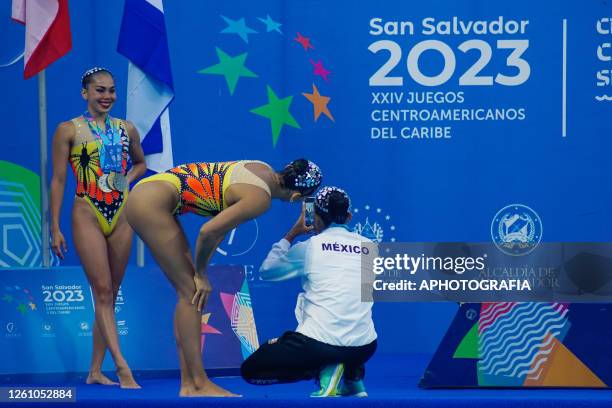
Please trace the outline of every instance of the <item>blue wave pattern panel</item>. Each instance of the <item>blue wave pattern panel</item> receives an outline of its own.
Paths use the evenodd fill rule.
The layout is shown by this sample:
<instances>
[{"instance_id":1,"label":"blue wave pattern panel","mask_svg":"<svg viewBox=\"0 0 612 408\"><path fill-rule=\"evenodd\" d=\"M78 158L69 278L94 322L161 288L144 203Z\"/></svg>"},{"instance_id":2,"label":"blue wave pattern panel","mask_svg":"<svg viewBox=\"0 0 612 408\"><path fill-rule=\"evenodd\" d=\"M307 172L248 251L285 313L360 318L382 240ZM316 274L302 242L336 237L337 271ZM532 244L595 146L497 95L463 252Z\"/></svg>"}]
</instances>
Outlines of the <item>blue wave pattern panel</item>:
<instances>
[{"instance_id":1,"label":"blue wave pattern panel","mask_svg":"<svg viewBox=\"0 0 612 408\"><path fill-rule=\"evenodd\" d=\"M567 306L559 303L526 303L504 304L497 305L497 311L493 310L487 314L483 314L479 322L480 331L479 342L479 351L481 358L478 364L478 376L480 385L498 386L522 386L526 379L538 379L555 345L554 338L562 342L570 326L567 316L568 310Z\"/></svg>"},{"instance_id":2,"label":"blue wave pattern panel","mask_svg":"<svg viewBox=\"0 0 612 408\"><path fill-rule=\"evenodd\" d=\"M42 264L41 222L40 199L38 193L40 182L39 176L31 171L14 163L0 160L0 268L21 267L38 267ZM51 266L59 265L59 259L50 251Z\"/></svg>"}]
</instances>

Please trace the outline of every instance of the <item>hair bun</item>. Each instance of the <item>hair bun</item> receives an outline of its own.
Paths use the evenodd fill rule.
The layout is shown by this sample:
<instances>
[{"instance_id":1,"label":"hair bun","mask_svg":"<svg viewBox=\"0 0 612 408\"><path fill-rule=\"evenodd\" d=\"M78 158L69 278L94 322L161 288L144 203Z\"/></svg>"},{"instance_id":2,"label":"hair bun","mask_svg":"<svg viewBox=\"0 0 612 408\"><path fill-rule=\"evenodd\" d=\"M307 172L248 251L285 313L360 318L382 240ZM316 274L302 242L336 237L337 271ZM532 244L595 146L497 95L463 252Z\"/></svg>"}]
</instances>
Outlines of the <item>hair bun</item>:
<instances>
[{"instance_id":1,"label":"hair bun","mask_svg":"<svg viewBox=\"0 0 612 408\"><path fill-rule=\"evenodd\" d=\"M285 187L290 189L299 191L303 195L307 195L313 193L320 186L322 179L322 174L320 168L314 163L305 159L295 160L285 167L281 174L283 181Z\"/></svg>"}]
</instances>

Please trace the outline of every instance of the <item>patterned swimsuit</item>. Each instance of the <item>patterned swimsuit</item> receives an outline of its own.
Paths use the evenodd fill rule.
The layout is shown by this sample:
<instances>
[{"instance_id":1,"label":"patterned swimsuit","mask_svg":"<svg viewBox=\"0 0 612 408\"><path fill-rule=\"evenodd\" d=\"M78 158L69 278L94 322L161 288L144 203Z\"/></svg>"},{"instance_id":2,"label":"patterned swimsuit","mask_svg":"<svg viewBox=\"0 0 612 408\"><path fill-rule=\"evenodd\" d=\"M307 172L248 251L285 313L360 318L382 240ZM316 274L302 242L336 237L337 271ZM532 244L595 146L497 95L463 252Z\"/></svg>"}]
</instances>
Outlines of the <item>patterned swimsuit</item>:
<instances>
[{"instance_id":1,"label":"patterned swimsuit","mask_svg":"<svg viewBox=\"0 0 612 408\"><path fill-rule=\"evenodd\" d=\"M75 140L71 148L69 160L77 182L76 195L85 199L91 207L95 214L103 233L106 237L111 234L123 208L127 194L127 190L124 192L113 190L107 193L99 189L98 180L103 174L100 161L100 143L93 138L85 117L81 116L71 120L76 129ZM110 118L111 126L116 127L120 135L120 142L122 146L122 171L125 176L127 172L127 162L129 150L129 139L123 123L120 119Z\"/></svg>"},{"instance_id":2,"label":"patterned swimsuit","mask_svg":"<svg viewBox=\"0 0 612 408\"><path fill-rule=\"evenodd\" d=\"M179 201L172 214L176 215L191 213L203 216L213 217L228 207L225 197L226 190L231 185L237 183L246 183L258 186L266 191L270 195L269 187L258 177L245 168L245 165L257 161L231 161L229 162L218 162L212 163L202 162L183 164L161 173L154 175L142 180L139 184L154 181L166 181L174 185L179 194Z\"/></svg>"}]
</instances>

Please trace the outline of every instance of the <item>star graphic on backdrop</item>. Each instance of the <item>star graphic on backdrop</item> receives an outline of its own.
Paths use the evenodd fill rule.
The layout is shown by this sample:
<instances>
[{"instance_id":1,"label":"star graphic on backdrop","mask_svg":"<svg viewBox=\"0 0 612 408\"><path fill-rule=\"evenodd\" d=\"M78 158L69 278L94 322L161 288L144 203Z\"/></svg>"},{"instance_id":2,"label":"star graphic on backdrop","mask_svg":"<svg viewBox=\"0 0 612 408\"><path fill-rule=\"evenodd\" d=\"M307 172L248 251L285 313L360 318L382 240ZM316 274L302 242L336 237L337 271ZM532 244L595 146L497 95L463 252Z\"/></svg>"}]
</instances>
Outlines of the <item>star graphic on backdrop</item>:
<instances>
[{"instance_id":1,"label":"star graphic on backdrop","mask_svg":"<svg viewBox=\"0 0 612 408\"><path fill-rule=\"evenodd\" d=\"M30 304L28 304L31 310L34 311L37 309L35 304L31 302L28 303Z\"/></svg>"},{"instance_id":2,"label":"star graphic on backdrop","mask_svg":"<svg viewBox=\"0 0 612 408\"><path fill-rule=\"evenodd\" d=\"M248 44L248 34L253 34L258 32L256 31L246 25L244 17L237 20L233 20L221 15L221 16L225 21L228 25L226 28L221 31L221 33L236 34Z\"/></svg>"},{"instance_id":3,"label":"star graphic on backdrop","mask_svg":"<svg viewBox=\"0 0 612 408\"><path fill-rule=\"evenodd\" d=\"M14 299L12 295L9 295L7 294L3 296L2 300L8 303L11 303Z\"/></svg>"},{"instance_id":4,"label":"star graphic on backdrop","mask_svg":"<svg viewBox=\"0 0 612 408\"><path fill-rule=\"evenodd\" d=\"M266 28L267 32L275 31L281 34L283 34L281 30L280 31L280 27L282 24L275 21L268 15L267 15L266 19L260 18L257 19L259 20L265 24L266 24Z\"/></svg>"},{"instance_id":5,"label":"star graphic on backdrop","mask_svg":"<svg viewBox=\"0 0 612 408\"><path fill-rule=\"evenodd\" d=\"M310 38L304 37L303 37L298 31L297 36L294 40L302 45L305 51L308 51L309 48L314 50L314 46L310 43Z\"/></svg>"},{"instance_id":6,"label":"star graphic on backdrop","mask_svg":"<svg viewBox=\"0 0 612 408\"><path fill-rule=\"evenodd\" d=\"M270 119L271 123L273 140L273 146L276 146L282 128L285 124L297 128L301 128L289 111L293 96L291 96L281 99L280 100L268 84L267 88L268 104L252 109L251 112Z\"/></svg>"},{"instance_id":7,"label":"star graphic on backdrop","mask_svg":"<svg viewBox=\"0 0 612 408\"><path fill-rule=\"evenodd\" d=\"M312 60L310 60L310 62L314 67L313 74L321 76L325 81L328 81L328 77L327 77L330 73L330 71L324 68L323 65L320 60L316 63Z\"/></svg>"},{"instance_id":8,"label":"star graphic on backdrop","mask_svg":"<svg viewBox=\"0 0 612 408\"><path fill-rule=\"evenodd\" d=\"M17 309L20 313L25 314L27 310L26 305L24 304L19 304L19 307L18 305Z\"/></svg>"},{"instance_id":9,"label":"star graphic on backdrop","mask_svg":"<svg viewBox=\"0 0 612 408\"><path fill-rule=\"evenodd\" d=\"M216 52L220 62L196 72L203 74L223 75L224 76L231 95L233 95L235 88L240 77L258 77L255 73L246 68L244 64L248 54L246 53L233 57L227 54L219 48L216 48Z\"/></svg>"},{"instance_id":10,"label":"star graphic on backdrop","mask_svg":"<svg viewBox=\"0 0 612 408\"><path fill-rule=\"evenodd\" d=\"M314 109L314 121L317 121L321 113L323 113L334 122L334 119L329 110L327 105L331 99L330 97L320 95L318 89L313 82L313 94L305 93L301 94L308 99L313 105Z\"/></svg>"}]
</instances>

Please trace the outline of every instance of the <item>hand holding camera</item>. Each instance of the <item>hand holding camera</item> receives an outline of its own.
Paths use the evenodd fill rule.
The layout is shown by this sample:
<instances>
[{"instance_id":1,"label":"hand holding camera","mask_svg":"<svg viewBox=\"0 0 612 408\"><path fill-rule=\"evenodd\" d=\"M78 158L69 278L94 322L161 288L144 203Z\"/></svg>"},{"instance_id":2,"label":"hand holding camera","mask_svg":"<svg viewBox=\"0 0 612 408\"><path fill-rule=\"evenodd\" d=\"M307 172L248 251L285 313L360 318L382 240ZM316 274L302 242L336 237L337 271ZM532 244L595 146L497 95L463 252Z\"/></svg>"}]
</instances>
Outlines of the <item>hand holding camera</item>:
<instances>
[{"instance_id":1,"label":"hand holding camera","mask_svg":"<svg viewBox=\"0 0 612 408\"><path fill-rule=\"evenodd\" d=\"M291 243L297 236L308 233L312 233L314 229L314 197L307 197L305 201L302 206L302 210L299 217L293 226L286 235L285 238Z\"/></svg>"}]
</instances>

